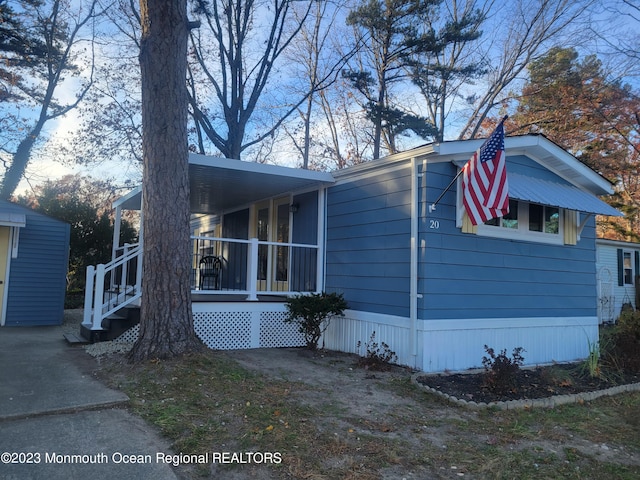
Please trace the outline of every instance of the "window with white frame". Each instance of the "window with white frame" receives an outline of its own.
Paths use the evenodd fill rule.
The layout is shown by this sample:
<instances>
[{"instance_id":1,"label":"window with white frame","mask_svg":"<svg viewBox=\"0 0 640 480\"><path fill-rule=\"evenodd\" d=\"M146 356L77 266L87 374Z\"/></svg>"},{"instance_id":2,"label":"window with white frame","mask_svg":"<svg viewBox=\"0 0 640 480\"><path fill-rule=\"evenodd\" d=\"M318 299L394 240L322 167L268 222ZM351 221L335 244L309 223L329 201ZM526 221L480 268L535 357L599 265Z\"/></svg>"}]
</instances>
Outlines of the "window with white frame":
<instances>
[{"instance_id":1,"label":"window with white frame","mask_svg":"<svg viewBox=\"0 0 640 480\"><path fill-rule=\"evenodd\" d=\"M623 279L624 285L633 285L633 270L632 253L628 251L623 251Z\"/></svg>"},{"instance_id":2,"label":"window with white frame","mask_svg":"<svg viewBox=\"0 0 640 480\"><path fill-rule=\"evenodd\" d=\"M562 233L563 225L561 212L559 208L516 200L510 200L508 214L500 218L491 219L484 224L478 226L478 234L508 238L520 238L535 241L554 243L563 243Z\"/></svg>"}]
</instances>

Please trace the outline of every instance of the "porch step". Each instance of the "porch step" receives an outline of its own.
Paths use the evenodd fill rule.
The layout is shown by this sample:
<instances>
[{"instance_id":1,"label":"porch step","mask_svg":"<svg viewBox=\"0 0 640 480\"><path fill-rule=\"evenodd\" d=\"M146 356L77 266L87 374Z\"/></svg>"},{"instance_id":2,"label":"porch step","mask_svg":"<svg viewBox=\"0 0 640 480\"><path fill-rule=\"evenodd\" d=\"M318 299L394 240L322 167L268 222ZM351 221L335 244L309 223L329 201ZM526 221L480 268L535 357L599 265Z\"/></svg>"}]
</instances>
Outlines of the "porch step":
<instances>
[{"instance_id":1,"label":"porch step","mask_svg":"<svg viewBox=\"0 0 640 480\"><path fill-rule=\"evenodd\" d=\"M132 327L139 323L140 319L140 307L129 305L117 311L115 314L111 315L103 320L101 330L92 330L81 325L81 330L80 335L85 338L88 342L93 343L113 340L117 338Z\"/></svg>"},{"instance_id":2,"label":"porch step","mask_svg":"<svg viewBox=\"0 0 640 480\"><path fill-rule=\"evenodd\" d=\"M89 343L95 343L103 341L106 341L106 329L96 330L92 330L84 325L81 324L80 329L80 336L85 339Z\"/></svg>"}]
</instances>

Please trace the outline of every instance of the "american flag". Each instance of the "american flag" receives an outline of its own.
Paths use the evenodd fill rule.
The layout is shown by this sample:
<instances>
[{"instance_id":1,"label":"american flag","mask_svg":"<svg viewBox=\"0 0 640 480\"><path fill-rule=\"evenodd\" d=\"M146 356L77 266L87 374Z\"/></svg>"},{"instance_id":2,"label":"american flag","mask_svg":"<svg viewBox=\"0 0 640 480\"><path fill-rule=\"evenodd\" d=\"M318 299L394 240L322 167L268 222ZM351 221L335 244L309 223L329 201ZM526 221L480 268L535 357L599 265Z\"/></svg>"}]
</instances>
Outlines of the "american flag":
<instances>
[{"instance_id":1,"label":"american flag","mask_svg":"<svg viewBox=\"0 0 640 480\"><path fill-rule=\"evenodd\" d=\"M462 190L463 194L463 203L472 225L477 225L493 218L502 217L509 213L509 203L508 186L504 145L504 131L503 122L500 122L492 134L472 157L463 168Z\"/></svg>"}]
</instances>

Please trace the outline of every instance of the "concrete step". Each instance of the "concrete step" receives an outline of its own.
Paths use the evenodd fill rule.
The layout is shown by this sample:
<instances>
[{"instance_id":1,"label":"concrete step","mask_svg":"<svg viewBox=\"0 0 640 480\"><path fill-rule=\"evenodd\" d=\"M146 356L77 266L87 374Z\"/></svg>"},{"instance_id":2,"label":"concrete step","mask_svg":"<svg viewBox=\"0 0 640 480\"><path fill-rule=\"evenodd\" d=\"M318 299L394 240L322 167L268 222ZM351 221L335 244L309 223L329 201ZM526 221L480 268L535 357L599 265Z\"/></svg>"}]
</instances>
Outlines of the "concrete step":
<instances>
[{"instance_id":1,"label":"concrete step","mask_svg":"<svg viewBox=\"0 0 640 480\"><path fill-rule=\"evenodd\" d=\"M63 336L69 345L75 346L76 345L85 345L89 343L89 341L85 338L80 335L77 335L73 333L64 333Z\"/></svg>"}]
</instances>

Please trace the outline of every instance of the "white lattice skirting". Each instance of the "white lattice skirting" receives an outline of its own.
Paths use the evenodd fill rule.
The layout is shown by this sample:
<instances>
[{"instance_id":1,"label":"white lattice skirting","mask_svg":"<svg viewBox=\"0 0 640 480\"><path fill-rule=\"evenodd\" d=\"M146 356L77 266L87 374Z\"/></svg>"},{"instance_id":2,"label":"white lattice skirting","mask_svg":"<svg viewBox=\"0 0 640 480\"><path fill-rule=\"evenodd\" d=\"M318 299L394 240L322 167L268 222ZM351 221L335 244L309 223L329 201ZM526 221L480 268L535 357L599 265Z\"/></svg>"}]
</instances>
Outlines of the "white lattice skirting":
<instances>
[{"instance_id":1,"label":"white lattice skirting","mask_svg":"<svg viewBox=\"0 0 640 480\"><path fill-rule=\"evenodd\" d=\"M221 303L199 303L193 304L194 329L198 337L211 349L222 350L261 348L296 347L305 345L304 338L296 325L284 323L287 311L283 303ZM135 341L138 336L139 328L137 325L120 336L117 340L129 342Z\"/></svg>"}]
</instances>

